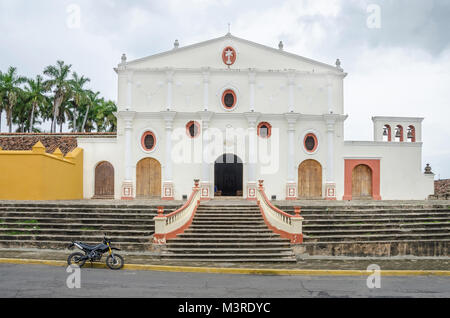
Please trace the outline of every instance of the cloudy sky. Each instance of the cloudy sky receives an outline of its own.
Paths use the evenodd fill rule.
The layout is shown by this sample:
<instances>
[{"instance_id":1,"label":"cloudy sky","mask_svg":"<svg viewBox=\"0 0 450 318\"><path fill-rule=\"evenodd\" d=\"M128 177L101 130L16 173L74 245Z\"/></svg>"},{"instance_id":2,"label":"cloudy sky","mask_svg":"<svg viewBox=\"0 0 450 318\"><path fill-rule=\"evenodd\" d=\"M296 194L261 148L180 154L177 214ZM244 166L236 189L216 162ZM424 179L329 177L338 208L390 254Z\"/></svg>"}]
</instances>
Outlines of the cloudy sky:
<instances>
[{"instance_id":1,"label":"cloudy sky","mask_svg":"<svg viewBox=\"0 0 450 318\"><path fill-rule=\"evenodd\" d=\"M0 0L0 70L5 71L11 65L18 67L20 74L33 77L59 58L72 65L74 70L91 78L91 87L110 99L116 99L116 76L112 68L118 64L122 53L126 53L129 59L139 58L171 49L176 38L182 46L221 36L227 32L227 23L231 22L231 32L236 36L274 47L283 39L286 51L331 64L339 57L348 75L345 81L345 112L350 116L346 123L346 140L373 140L371 116L396 116L425 117L423 137L423 163L430 163L438 177L450 179L450 19L450 0L287 0L283 1L201 0L71 0ZM6 130L5 121L2 128Z\"/></svg>"}]
</instances>

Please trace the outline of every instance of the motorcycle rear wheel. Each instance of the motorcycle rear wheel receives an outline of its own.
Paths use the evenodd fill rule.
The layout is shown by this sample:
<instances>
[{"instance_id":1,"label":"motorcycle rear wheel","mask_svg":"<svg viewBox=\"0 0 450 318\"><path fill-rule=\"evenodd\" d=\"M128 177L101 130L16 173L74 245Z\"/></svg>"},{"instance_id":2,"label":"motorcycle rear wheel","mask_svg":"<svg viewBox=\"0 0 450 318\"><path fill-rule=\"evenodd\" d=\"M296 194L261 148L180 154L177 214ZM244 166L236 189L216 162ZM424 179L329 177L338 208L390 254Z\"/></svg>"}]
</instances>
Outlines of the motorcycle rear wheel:
<instances>
[{"instance_id":1,"label":"motorcycle rear wheel","mask_svg":"<svg viewBox=\"0 0 450 318\"><path fill-rule=\"evenodd\" d=\"M114 254L114 258L113 259L112 255L109 255L106 260L106 264L108 267L109 268L113 270L119 270L123 268L124 264L124 260L122 256L118 254Z\"/></svg>"},{"instance_id":2,"label":"motorcycle rear wheel","mask_svg":"<svg viewBox=\"0 0 450 318\"><path fill-rule=\"evenodd\" d=\"M83 259L83 258L85 255L79 252L74 253L70 254L67 260L68 265L76 265L80 267L80 268L85 264L86 260L87 259Z\"/></svg>"}]
</instances>

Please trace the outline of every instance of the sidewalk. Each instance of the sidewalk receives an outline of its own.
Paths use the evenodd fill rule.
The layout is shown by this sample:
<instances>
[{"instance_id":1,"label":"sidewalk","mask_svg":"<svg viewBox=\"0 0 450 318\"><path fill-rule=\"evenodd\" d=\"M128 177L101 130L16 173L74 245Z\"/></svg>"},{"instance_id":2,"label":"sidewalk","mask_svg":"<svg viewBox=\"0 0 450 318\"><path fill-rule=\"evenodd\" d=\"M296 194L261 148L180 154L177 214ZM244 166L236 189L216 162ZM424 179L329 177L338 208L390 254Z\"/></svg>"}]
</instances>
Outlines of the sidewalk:
<instances>
[{"instance_id":1,"label":"sidewalk","mask_svg":"<svg viewBox=\"0 0 450 318\"><path fill-rule=\"evenodd\" d=\"M124 258L126 264L138 264L162 266L204 267L217 268L251 268L255 269L318 270L356 270L365 271L369 265L374 264L380 266L381 270L423 270L450 271L450 257L395 257L387 258L381 257L377 258L341 257L306 257L294 264L262 263L223 263L201 262L178 262L160 261L156 254L148 252L119 252ZM29 249L0 249L0 259L22 259L43 260L66 261L69 254L73 253L76 250L51 250Z\"/></svg>"}]
</instances>

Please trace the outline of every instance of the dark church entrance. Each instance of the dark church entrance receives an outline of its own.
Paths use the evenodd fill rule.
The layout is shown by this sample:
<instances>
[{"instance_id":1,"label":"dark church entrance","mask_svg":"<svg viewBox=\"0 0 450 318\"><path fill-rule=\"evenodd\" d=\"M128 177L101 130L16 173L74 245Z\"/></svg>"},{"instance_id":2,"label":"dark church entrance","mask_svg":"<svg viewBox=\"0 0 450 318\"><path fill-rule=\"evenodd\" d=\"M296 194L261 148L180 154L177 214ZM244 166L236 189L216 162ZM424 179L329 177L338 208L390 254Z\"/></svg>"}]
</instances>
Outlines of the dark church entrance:
<instances>
[{"instance_id":1,"label":"dark church entrance","mask_svg":"<svg viewBox=\"0 0 450 318\"><path fill-rule=\"evenodd\" d=\"M240 158L235 155L231 154L224 154L217 159L215 163L215 196L243 196L243 164Z\"/></svg>"}]
</instances>

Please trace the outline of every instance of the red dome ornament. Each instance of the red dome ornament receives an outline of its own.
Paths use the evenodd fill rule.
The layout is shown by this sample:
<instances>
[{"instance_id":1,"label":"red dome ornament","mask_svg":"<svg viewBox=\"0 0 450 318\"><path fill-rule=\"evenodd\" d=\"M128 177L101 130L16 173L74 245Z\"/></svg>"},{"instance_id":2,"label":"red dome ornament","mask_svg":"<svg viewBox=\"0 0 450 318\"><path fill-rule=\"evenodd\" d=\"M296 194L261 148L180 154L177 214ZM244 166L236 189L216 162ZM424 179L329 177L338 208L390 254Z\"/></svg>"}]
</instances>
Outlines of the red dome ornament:
<instances>
[{"instance_id":1,"label":"red dome ornament","mask_svg":"<svg viewBox=\"0 0 450 318\"><path fill-rule=\"evenodd\" d=\"M222 53L222 59L224 63L228 66L230 66L234 64L236 60L237 56L236 52L234 48L230 46L229 46L225 48Z\"/></svg>"}]
</instances>

